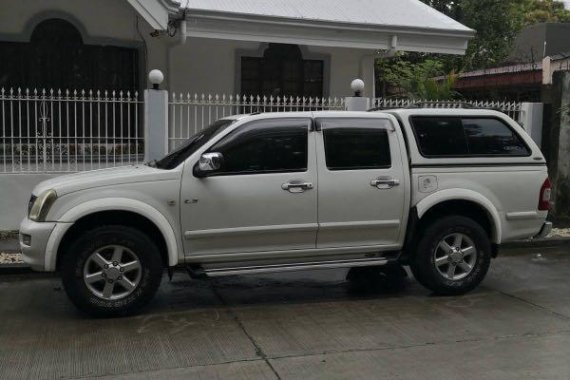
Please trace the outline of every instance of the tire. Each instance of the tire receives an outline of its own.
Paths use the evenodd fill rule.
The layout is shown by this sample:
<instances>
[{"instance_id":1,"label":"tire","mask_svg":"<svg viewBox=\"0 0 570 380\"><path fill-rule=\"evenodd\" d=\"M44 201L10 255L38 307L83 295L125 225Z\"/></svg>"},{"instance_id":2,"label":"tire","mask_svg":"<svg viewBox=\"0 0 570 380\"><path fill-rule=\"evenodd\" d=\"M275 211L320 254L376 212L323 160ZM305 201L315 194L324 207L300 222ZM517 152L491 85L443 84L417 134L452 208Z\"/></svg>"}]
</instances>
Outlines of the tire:
<instances>
[{"instance_id":1,"label":"tire","mask_svg":"<svg viewBox=\"0 0 570 380\"><path fill-rule=\"evenodd\" d=\"M491 260L491 242L486 232L481 225L469 218L461 216L448 216L436 221L425 229L419 240L416 250L410 261L410 268L418 282L438 295L459 295L467 293L476 288L484 279L488 271Z\"/></svg>"},{"instance_id":2,"label":"tire","mask_svg":"<svg viewBox=\"0 0 570 380\"><path fill-rule=\"evenodd\" d=\"M137 229L123 226L104 226L85 232L74 241L61 259L61 274L65 291L76 307L81 311L96 317L114 317L134 314L147 304L154 296L161 282L163 271L163 266L159 250L149 238Z\"/></svg>"}]
</instances>

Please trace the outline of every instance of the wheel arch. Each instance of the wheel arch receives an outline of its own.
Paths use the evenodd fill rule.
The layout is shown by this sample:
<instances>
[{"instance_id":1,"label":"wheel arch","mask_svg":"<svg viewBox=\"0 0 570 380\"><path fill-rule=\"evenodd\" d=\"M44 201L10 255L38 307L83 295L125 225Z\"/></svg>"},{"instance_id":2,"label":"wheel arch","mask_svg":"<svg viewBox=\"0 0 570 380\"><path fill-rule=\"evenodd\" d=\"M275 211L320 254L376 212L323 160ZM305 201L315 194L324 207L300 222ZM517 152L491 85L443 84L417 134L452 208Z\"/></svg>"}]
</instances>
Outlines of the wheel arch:
<instances>
[{"instance_id":1,"label":"wheel arch","mask_svg":"<svg viewBox=\"0 0 570 380\"><path fill-rule=\"evenodd\" d=\"M477 220L482 220L482 224L489 234L492 243L496 244L500 244L502 237L502 231L499 213L495 206L489 199L478 193L467 189L451 189L438 192L429 196L421 201L416 205L418 220L420 226L434 218L446 215L456 214L467 215Z\"/></svg>"},{"instance_id":2,"label":"wheel arch","mask_svg":"<svg viewBox=\"0 0 570 380\"><path fill-rule=\"evenodd\" d=\"M45 266L47 271L55 271L58 267L58 258L69 243L73 241L74 235L80 231L100 225L119 224L138 228L149 234L158 243L165 266L171 267L178 264L180 250L178 240L172 226L164 215L155 208L145 203L131 199L111 198L110 199L96 200L83 203L69 210L60 218L64 223L58 223L51 235L46 249Z\"/></svg>"}]
</instances>

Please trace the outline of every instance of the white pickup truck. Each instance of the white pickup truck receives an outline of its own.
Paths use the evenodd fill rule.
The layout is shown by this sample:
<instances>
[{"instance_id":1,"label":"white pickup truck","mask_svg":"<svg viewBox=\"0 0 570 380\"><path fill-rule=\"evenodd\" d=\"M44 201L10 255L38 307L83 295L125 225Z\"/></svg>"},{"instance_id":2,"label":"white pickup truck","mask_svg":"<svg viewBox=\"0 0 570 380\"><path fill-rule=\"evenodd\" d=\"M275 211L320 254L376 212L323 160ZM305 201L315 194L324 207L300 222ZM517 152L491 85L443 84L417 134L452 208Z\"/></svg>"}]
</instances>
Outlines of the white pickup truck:
<instances>
[{"instance_id":1,"label":"white pickup truck","mask_svg":"<svg viewBox=\"0 0 570 380\"><path fill-rule=\"evenodd\" d=\"M158 162L75 174L48 180L35 187L29 205L29 216L21 223L20 240L25 261L38 271L60 271L67 294L78 308L92 314L108 316L134 313L152 298L160 284L165 268L186 267L193 276L215 276L328 268L376 267L393 263L408 265L419 282L437 294L462 294L475 288L484 278L501 243L548 234L552 225L545 221L550 207L550 186L545 159L537 146L518 124L501 112L471 109L418 109L377 112L317 112L241 115L219 120Z\"/></svg>"}]
</instances>

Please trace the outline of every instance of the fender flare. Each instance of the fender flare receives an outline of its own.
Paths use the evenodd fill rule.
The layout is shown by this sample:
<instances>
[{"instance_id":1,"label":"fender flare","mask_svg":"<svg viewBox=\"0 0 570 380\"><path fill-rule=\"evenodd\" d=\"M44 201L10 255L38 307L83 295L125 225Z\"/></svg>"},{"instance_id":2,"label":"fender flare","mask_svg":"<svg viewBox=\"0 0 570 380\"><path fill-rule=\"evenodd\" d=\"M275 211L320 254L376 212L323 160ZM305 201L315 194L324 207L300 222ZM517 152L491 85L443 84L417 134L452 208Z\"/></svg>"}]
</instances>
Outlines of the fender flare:
<instances>
[{"instance_id":1,"label":"fender flare","mask_svg":"<svg viewBox=\"0 0 570 380\"><path fill-rule=\"evenodd\" d=\"M83 217L97 212L106 211L126 211L141 215L151 221L159 230L162 234L165 240L167 248L168 262L168 266L176 266L179 262L179 252L181 252L178 241L171 225L165 216L155 208L143 202L126 198L107 198L89 201L76 206L65 212L51 234L46 248L45 263L45 267L47 271L55 271L58 249L61 242L67 231L73 226L75 222Z\"/></svg>"},{"instance_id":2,"label":"fender flare","mask_svg":"<svg viewBox=\"0 0 570 380\"><path fill-rule=\"evenodd\" d=\"M470 201L477 204L487 211L493 222L494 228L492 239L493 243L500 244L502 239L502 230L501 219L498 211L492 202L487 198L479 193L472 190L456 188L454 189L448 189L439 191L430 195L419 202L416 206L419 220L433 207L446 201L461 200L466 201Z\"/></svg>"}]
</instances>

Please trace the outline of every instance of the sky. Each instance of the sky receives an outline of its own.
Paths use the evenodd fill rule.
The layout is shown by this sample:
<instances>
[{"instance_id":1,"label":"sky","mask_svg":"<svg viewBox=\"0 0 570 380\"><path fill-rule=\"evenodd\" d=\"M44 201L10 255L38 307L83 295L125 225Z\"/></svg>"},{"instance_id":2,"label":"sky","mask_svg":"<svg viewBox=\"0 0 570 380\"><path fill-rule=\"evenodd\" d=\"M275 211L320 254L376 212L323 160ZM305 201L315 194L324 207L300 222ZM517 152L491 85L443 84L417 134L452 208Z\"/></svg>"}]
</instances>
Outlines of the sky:
<instances>
[{"instance_id":1,"label":"sky","mask_svg":"<svg viewBox=\"0 0 570 380\"><path fill-rule=\"evenodd\" d=\"M569 9L570 9L570 0L561 0L566 4L566 8Z\"/></svg>"}]
</instances>

